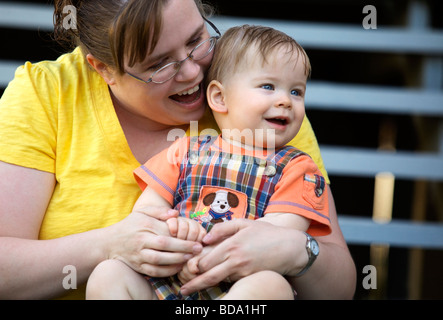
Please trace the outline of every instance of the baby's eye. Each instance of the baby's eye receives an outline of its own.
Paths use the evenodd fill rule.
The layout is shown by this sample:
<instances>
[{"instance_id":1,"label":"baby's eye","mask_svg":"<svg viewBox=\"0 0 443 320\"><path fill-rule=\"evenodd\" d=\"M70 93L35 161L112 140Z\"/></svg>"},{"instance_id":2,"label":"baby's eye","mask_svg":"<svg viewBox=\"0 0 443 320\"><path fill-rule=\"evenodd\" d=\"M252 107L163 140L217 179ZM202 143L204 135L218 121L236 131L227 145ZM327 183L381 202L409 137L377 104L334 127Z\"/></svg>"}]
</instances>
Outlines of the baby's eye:
<instances>
[{"instance_id":1,"label":"baby's eye","mask_svg":"<svg viewBox=\"0 0 443 320\"><path fill-rule=\"evenodd\" d=\"M302 96L303 92L301 90L295 89L293 90L291 90L291 95L298 96Z\"/></svg>"},{"instance_id":2,"label":"baby's eye","mask_svg":"<svg viewBox=\"0 0 443 320\"><path fill-rule=\"evenodd\" d=\"M274 90L274 86L271 84L265 84L261 85L261 89L262 88L266 90Z\"/></svg>"}]
</instances>

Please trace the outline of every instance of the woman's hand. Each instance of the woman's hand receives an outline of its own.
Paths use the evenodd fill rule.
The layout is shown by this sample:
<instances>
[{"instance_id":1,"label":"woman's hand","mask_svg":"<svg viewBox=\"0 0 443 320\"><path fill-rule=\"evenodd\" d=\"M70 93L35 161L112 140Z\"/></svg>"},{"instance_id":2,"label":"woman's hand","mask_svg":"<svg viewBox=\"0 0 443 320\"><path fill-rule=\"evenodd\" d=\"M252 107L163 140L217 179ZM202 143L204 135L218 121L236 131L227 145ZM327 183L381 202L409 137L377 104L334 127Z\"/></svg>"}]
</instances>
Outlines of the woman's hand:
<instances>
[{"instance_id":1,"label":"woman's hand","mask_svg":"<svg viewBox=\"0 0 443 320\"><path fill-rule=\"evenodd\" d=\"M286 245L294 242L305 243L306 237L302 232L288 228L280 227L264 222L241 219L234 220L215 225L212 229L203 239L203 243L215 247L206 254L202 254L197 266L201 274L191 280L181 287L181 291L184 295L188 295L196 291L213 286L226 279L234 281L262 270L272 270L284 275L294 275L303 268L307 258L306 252L303 245L298 252L294 249L295 245ZM296 259L298 253L301 259Z\"/></svg>"},{"instance_id":2,"label":"woman's hand","mask_svg":"<svg viewBox=\"0 0 443 320\"><path fill-rule=\"evenodd\" d=\"M206 230L202 227L200 223L192 219L181 217L174 217L167 220L166 222L169 228L171 236L181 239L185 240L201 242L203 237L206 235ZM179 279L181 283L185 283L189 281L197 276L199 272L198 266L198 262L200 258L200 255L197 255L186 262L183 266L182 270L177 274ZM203 247L203 251L201 254L206 250Z\"/></svg>"},{"instance_id":3,"label":"woman's hand","mask_svg":"<svg viewBox=\"0 0 443 320\"><path fill-rule=\"evenodd\" d=\"M194 292L214 285L225 279L237 280L243 277L262 270L271 270L286 276L297 292L300 299L352 299L356 285L356 271L355 266L338 223L337 215L331 190L328 185L329 216L331 221L332 234L316 238L320 246L320 255L307 273L300 277L294 278L305 266L308 260L306 250L306 237L303 232L287 228L275 226L265 222L239 219L215 225L203 240L203 244L216 245L212 251L202 257L199 261L199 269L201 274L184 285L181 289L182 293L188 295Z\"/></svg>"},{"instance_id":4,"label":"woman's hand","mask_svg":"<svg viewBox=\"0 0 443 320\"><path fill-rule=\"evenodd\" d=\"M175 274L181 270L184 263L194 255L202 251L202 245L198 242L179 239L170 236L168 224L164 221L178 216L178 212L169 208L155 207L144 207L136 210L123 220L107 228L112 239L108 248L108 258L120 260L132 267L137 272L155 277L165 277Z\"/></svg>"}]
</instances>

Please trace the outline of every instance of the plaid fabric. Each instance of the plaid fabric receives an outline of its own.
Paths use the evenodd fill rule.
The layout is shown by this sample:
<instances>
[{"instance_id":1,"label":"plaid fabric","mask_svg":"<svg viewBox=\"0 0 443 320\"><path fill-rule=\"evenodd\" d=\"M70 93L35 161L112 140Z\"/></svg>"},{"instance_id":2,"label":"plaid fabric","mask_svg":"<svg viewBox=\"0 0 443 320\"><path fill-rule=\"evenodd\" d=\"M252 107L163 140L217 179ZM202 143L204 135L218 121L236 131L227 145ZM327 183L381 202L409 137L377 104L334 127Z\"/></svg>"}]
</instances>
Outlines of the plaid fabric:
<instances>
[{"instance_id":1,"label":"plaid fabric","mask_svg":"<svg viewBox=\"0 0 443 320\"><path fill-rule=\"evenodd\" d=\"M172 276L165 278L152 278L146 277L154 289L157 295L160 300L213 300L222 298L226 293L229 289L228 283L222 281L217 287L213 287L194 293L189 296L185 296L181 294L180 290L181 284L177 276Z\"/></svg>"},{"instance_id":2,"label":"plaid fabric","mask_svg":"<svg viewBox=\"0 0 443 320\"><path fill-rule=\"evenodd\" d=\"M265 160L246 155L234 155L224 152L215 144L216 138L202 140L191 141L190 150L185 156L181 164L180 175L174 199L174 207L184 216L188 216L189 212L194 212L199 196L200 188L205 185L224 187L243 192L249 197L246 219L255 219L262 217L270 198L274 191L275 186L281 178L281 174L286 164L293 159L305 153L291 146L286 146L269 155ZM266 175L267 166L273 166L276 170L274 176ZM195 155L199 157L195 162Z\"/></svg>"},{"instance_id":3,"label":"plaid fabric","mask_svg":"<svg viewBox=\"0 0 443 320\"><path fill-rule=\"evenodd\" d=\"M179 211L181 216L189 217L189 213L194 211L199 198L199 192L202 186L208 185L229 188L245 193L248 198L248 206L245 218L250 219L257 219L263 216L270 198L286 164L293 159L305 153L291 146L284 147L269 155L266 160L257 158L247 155L234 155L221 151L220 147L214 144L216 137L191 140L190 150L185 156L181 164L180 176L174 200L174 207ZM183 297L180 293L180 285L178 279L171 277L161 279L151 278L150 281L160 299L220 299L229 289L228 284L223 282L217 287L206 289L188 297ZM276 170L268 170L267 167L274 167ZM210 228L210 224L205 227Z\"/></svg>"},{"instance_id":4,"label":"plaid fabric","mask_svg":"<svg viewBox=\"0 0 443 320\"><path fill-rule=\"evenodd\" d=\"M312 175L309 175L305 174L304 179L305 180L315 184L315 190L314 190L317 197L319 197L323 194L325 187L326 183L324 178L321 176L316 174Z\"/></svg>"}]
</instances>

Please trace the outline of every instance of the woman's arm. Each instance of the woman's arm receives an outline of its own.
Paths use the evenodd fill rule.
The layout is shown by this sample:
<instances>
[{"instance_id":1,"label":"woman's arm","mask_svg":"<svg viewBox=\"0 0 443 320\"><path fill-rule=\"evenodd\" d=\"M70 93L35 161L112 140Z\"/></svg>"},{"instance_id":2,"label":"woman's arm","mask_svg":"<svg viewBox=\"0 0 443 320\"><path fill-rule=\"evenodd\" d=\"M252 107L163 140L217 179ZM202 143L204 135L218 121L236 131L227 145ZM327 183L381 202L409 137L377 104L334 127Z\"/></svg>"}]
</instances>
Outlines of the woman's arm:
<instances>
[{"instance_id":1,"label":"woman's arm","mask_svg":"<svg viewBox=\"0 0 443 320\"><path fill-rule=\"evenodd\" d=\"M225 279L229 276L233 281L261 270L273 270L289 277L296 289L299 298L312 299L352 299L355 290L356 276L355 267L351 256L348 250L337 221L337 216L331 192L328 187L330 206L330 213L332 232L329 236L316 238L320 245L320 255L309 271L299 278L293 277L307 264L306 243L306 237L303 232L287 228L282 228L258 221L239 219L215 225L209 234L204 238L204 242L214 248L199 260L199 269L202 274L185 284L181 289L182 294L189 294L195 291L212 286Z\"/></svg>"},{"instance_id":2,"label":"woman's arm","mask_svg":"<svg viewBox=\"0 0 443 320\"><path fill-rule=\"evenodd\" d=\"M56 297L67 293L62 284L67 274L63 272L65 266L71 265L75 267L78 285L84 283L97 264L105 259L114 258L123 260L135 268L158 277L177 273L185 261L185 254L199 252L195 242L181 240L169 237L167 224L154 218L165 220L172 217L167 210L159 208L141 208L120 222L108 227L51 240L38 240L40 227L55 186L55 179L53 174L0 162L0 299L35 299ZM147 212L153 217L148 217Z\"/></svg>"},{"instance_id":3,"label":"woman's arm","mask_svg":"<svg viewBox=\"0 0 443 320\"><path fill-rule=\"evenodd\" d=\"M352 299L354 295L356 286L356 268L338 223L337 214L330 186L328 186L329 208L329 213L332 231L330 235L319 237L315 237L320 247L320 254L309 270L302 276L297 278L293 277L289 278L296 290L300 299ZM306 244L306 236L301 239L302 244ZM306 251L303 246L304 253L306 256ZM297 246L298 250L301 247Z\"/></svg>"}]
</instances>

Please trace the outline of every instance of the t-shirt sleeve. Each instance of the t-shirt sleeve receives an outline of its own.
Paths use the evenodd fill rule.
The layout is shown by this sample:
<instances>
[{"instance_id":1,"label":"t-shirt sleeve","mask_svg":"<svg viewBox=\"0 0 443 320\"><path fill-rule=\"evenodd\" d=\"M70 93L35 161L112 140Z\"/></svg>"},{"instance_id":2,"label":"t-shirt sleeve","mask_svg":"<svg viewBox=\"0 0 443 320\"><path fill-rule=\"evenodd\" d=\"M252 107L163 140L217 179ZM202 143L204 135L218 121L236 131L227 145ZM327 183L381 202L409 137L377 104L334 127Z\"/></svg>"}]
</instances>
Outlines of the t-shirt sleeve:
<instances>
[{"instance_id":1,"label":"t-shirt sleeve","mask_svg":"<svg viewBox=\"0 0 443 320\"><path fill-rule=\"evenodd\" d=\"M6 162L53 173L55 172L55 163L57 132L58 87L57 80L46 70L28 62L16 70L15 77L5 90L0 102L0 161Z\"/></svg>"},{"instance_id":2,"label":"t-shirt sleeve","mask_svg":"<svg viewBox=\"0 0 443 320\"><path fill-rule=\"evenodd\" d=\"M306 116L298 133L288 144L289 145L293 146L309 155L318 167L322 174L325 179L326 183L330 183L329 177L324 165L317 139L314 132L309 120Z\"/></svg>"},{"instance_id":3,"label":"t-shirt sleeve","mask_svg":"<svg viewBox=\"0 0 443 320\"><path fill-rule=\"evenodd\" d=\"M312 221L308 229L309 233L316 236L329 234L331 232L330 225L328 202L328 194L326 188L326 182L320 171L313 161L307 156L303 155L294 159L285 166L281 179L276 185L274 194L270 198L265 214L278 212L283 213L292 213L300 215Z\"/></svg>"},{"instance_id":4,"label":"t-shirt sleeve","mask_svg":"<svg viewBox=\"0 0 443 320\"><path fill-rule=\"evenodd\" d=\"M188 151L189 143L189 139L186 137L177 140L168 148L153 157L143 165L134 170L134 175L137 182L141 189L143 190L148 186L152 188L172 205L180 173L180 167L182 159Z\"/></svg>"}]
</instances>

